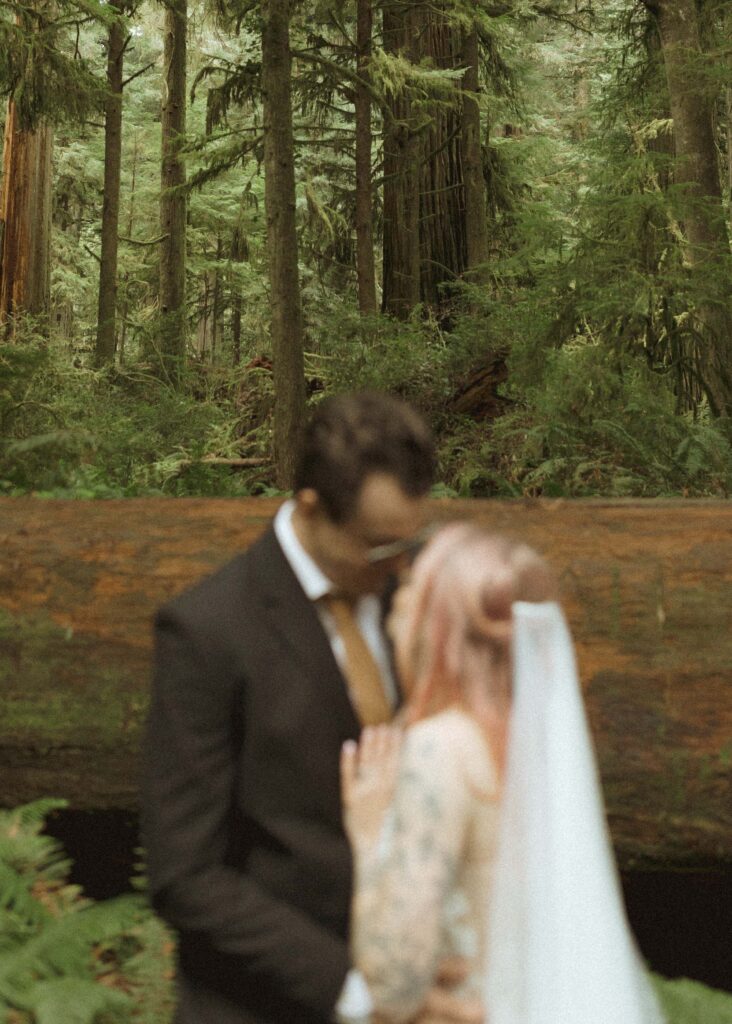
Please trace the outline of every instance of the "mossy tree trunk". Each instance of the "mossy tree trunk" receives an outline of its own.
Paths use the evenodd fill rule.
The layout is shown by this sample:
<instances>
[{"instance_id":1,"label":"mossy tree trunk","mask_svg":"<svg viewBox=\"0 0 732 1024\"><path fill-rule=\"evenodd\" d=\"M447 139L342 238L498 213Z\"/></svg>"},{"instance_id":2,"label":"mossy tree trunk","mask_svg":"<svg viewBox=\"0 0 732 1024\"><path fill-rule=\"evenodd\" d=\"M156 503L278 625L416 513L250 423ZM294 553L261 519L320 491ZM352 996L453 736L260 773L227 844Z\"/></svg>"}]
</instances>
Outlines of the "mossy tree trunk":
<instances>
[{"instance_id":1,"label":"mossy tree trunk","mask_svg":"<svg viewBox=\"0 0 732 1024\"><path fill-rule=\"evenodd\" d=\"M182 151L186 128L186 62L187 40L187 0L166 0L164 34L164 63L163 96L161 111L162 146L160 218L161 222L160 278L159 300L160 308L160 355L163 371L172 382L177 382L184 367L187 329L185 294L186 260L186 223L187 201L184 187L186 180L185 160Z\"/></svg>"},{"instance_id":2,"label":"mossy tree trunk","mask_svg":"<svg viewBox=\"0 0 732 1024\"><path fill-rule=\"evenodd\" d=\"M384 143L385 165L384 204L384 311L405 318L419 302L448 313L454 301L449 286L477 267L485 274L488 255L488 235L486 189L483 172L479 94L479 39L476 26L465 30L445 4L424 8L410 5L386 6L384 10L384 47L390 52L401 55L416 63L425 61L433 68L453 72L465 67L463 79L451 86L447 81L429 103L413 101L408 87L396 97L387 111Z\"/></svg>"},{"instance_id":3,"label":"mossy tree trunk","mask_svg":"<svg viewBox=\"0 0 732 1024\"><path fill-rule=\"evenodd\" d=\"M696 0L659 0L645 3L655 16L661 41L671 112L674 124L675 152L674 183L677 187L680 217L687 242L686 258L699 300L698 308L703 337L699 345L698 362L700 374L712 413L732 417L732 282L730 278L729 240L723 205L714 124L718 85L707 70L700 39L700 27Z\"/></svg>"},{"instance_id":4,"label":"mossy tree trunk","mask_svg":"<svg viewBox=\"0 0 732 1024\"><path fill-rule=\"evenodd\" d=\"M116 314L120 187L122 144L122 101L124 54L127 43L124 22L117 16L110 24L107 43L107 94L105 104L105 134L103 199L101 233L101 254L98 303L98 319L95 350L95 360L98 366L114 362L116 346ZM109 4L118 15L123 11L122 3L118 0Z\"/></svg>"},{"instance_id":5,"label":"mossy tree trunk","mask_svg":"<svg viewBox=\"0 0 732 1024\"><path fill-rule=\"evenodd\" d=\"M464 196L466 267L471 283L481 283L487 276L488 246L489 242L486 193L481 144L481 118L479 72L480 55L478 31L475 26L463 35L462 62L466 68L462 84L463 93L462 110L462 133L461 140Z\"/></svg>"},{"instance_id":6,"label":"mossy tree trunk","mask_svg":"<svg viewBox=\"0 0 732 1024\"><path fill-rule=\"evenodd\" d=\"M470 517L492 530L526 541L545 553L558 576L562 601L575 638L585 700L595 741L613 838L623 866L732 864L732 632L729 621L732 604L732 506L723 501L494 501L434 501L431 512L436 520ZM0 498L0 779L0 803L7 805L50 794L68 797L76 807L130 807L136 800L140 727L146 713L153 609L243 549L261 533L279 503L270 499L134 499L74 502Z\"/></svg>"},{"instance_id":7,"label":"mossy tree trunk","mask_svg":"<svg viewBox=\"0 0 732 1024\"><path fill-rule=\"evenodd\" d=\"M422 137L422 156L420 174L420 293L422 301L434 309L448 309L452 302L449 286L463 274L467 266L465 197L463 181L463 156L461 140L463 106L458 87L446 87L447 96L432 104L431 124ZM443 5L428 9L420 36L421 55L433 68L453 71L461 64L460 43L460 30L452 23Z\"/></svg>"},{"instance_id":8,"label":"mossy tree trunk","mask_svg":"<svg viewBox=\"0 0 732 1024\"><path fill-rule=\"evenodd\" d=\"M408 92L402 89L390 102L385 114L384 139L383 234L383 274L382 311L399 319L407 319L420 300L419 184L420 142ZM383 38L385 51L415 61L418 57L419 22L416 10L409 5L387 2L383 9Z\"/></svg>"},{"instance_id":9,"label":"mossy tree trunk","mask_svg":"<svg viewBox=\"0 0 732 1024\"><path fill-rule=\"evenodd\" d=\"M295 211L296 204L291 84L291 59L289 29L291 8L290 0L265 0L262 6L262 84L264 137L265 203L272 316L271 327L275 399L274 412L274 445L278 486L286 490L292 486L296 455L305 418L305 392L303 342L298 265L298 248Z\"/></svg>"},{"instance_id":10,"label":"mossy tree trunk","mask_svg":"<svg viewBox=\"0 0 732 1024\"><path fill-rule=\"evenodd\" d=\"M372 157L371 99L368 87L369 68L372 46L372 25L373 21L372 0L357 0L357 69L361 82L356 84L354 100L355 108L355 136L356 210L355 216L357 284L359 311L363 315L376 313L375 269L373 235L373 206L371 161Z\"/></svg>"},{"instance_id":11,"label":"mossy tree trunk","mask_svg":"<svg viewBox=\"0 0 732 1024\"><path fill-rule=\"evenodd\" d=\"M238 366L241 362L242 313L243 304L242 287L237 268L248 256L247 238L239 224L233 231L231 243L230 256L232 270L231 275L232 280L230 301L232 312L232 347L233 365Z\"/></svg>"}]
</instances>

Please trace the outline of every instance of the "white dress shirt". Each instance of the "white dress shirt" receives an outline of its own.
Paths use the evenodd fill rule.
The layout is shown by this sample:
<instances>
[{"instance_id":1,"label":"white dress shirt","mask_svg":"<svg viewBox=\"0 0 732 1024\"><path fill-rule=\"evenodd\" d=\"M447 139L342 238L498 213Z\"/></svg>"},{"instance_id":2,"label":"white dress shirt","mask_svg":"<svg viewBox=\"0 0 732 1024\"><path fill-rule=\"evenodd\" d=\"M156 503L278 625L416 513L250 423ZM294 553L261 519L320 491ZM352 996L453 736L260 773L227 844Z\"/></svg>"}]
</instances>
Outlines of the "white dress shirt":
<instances>
[{"instance_id":1,"label":"white dress shirt","mask_svg":"<svg viewBox=\"0 0 732 1024\"><path fill-rule=\"evenodd\" d=\"M295 502L291 499L281 506L274 519L274 530L282 551L306 595L315 604L318 615L328 637L336 660L342 669L345 665L345 652L343 643L338 633L333 617L320 599L334 590L333 584L303 547L296 534L292 522ZM393 709L396 705L397 693L389 653L383 634L381 601L377 595L363 595L354 606L354 617L380 671L386 696Z\"/></svg>"}]
</instances>

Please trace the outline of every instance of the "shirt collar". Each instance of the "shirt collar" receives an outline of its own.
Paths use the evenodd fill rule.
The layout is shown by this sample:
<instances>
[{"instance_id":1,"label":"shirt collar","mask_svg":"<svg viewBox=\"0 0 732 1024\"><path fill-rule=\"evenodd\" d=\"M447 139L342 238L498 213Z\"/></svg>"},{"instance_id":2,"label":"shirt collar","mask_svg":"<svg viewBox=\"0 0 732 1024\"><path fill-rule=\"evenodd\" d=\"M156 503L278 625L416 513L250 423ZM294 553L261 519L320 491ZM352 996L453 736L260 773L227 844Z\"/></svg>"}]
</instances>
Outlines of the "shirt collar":
<instances>
[{"instance_id":1,"label":"shirt collar","mask_svg":"<svg viewBox=\"0 0 732 1024\"><path fill-rule=\"evenodd\" d=\"M295 505L295 500L288 500L280 507L275 516L273 525L276 537L289 564L307 597L312 601L317 601L333 590L333 584L303 547L296 534L292 521Z\"/></svg>"}]
</instances>

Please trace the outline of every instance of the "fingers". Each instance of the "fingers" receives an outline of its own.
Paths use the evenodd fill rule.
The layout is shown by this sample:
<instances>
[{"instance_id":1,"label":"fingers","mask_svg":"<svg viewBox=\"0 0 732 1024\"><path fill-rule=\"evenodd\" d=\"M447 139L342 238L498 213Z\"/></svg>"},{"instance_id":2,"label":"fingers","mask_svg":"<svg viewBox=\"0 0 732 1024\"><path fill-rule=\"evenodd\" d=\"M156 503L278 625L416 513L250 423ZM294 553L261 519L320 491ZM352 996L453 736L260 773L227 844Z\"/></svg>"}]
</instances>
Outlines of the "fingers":
<instances>
[{"instance_id":1,"label":"fingers","mask_svg":"<svg viewBox=\"0 0 732 1024\"><path fill-rule=\"evenodd\" d=\"M342 802L346 807L350 804L358 769L358 746L355 740L348 740L342 745L340 763L341 793Z\"/></svg>"},{"instance_id":2,"label":"fingers","mask_svg":"<svg viewBox=\"0 0 732 1024\"><path fill-rule=\"evenodd\" d=\"M373 727L366 727L362 732L358 752L358 772L365 775L375 772L385 773L392 768L400 747L401 739L399 731L391 725L380 725Z\"/></svg>"},{"instance_id":3,"label":"fingers","mask_svg":"<svg viewBox=\"0 0 732 1024\"><path fill-rule=\"evenodd\" d=\"M343 744L341 752L340 767L342 799L345 805L349 804L359 780L376 777L387 778L395 776L396 772L401 744L401 731L393 726L381 725L363 728L359 744L350 739Z\"/></svg>"},{"instance_id":4,"label":"fingers","mask_svg":"<svg viewBox=\"0 0 732 1024\"><path fill-rule=\"evenodd\" d=\"M455 955L443 958L439 964L435 978L435 982L439 987L444 988L451 989L464 982L470 973L473 965L469 959Z\"/></svg>"},{"instance_id":5,"label":"fingers","mask_svg":"<svg viewBox=\"0 0 732 1024\"><path fill-rule=\"evenodd\" d=\"M415 1018L414 1024L485 1024L485 1017L481 1006L479 1015L475 1015L477 1011L468 1011L473 1015L460 1017L452 1016L436 1015L432 1013L428 1012Z\"/></svg>"},{"instance_id":6,"label":"fingers","mask_svg":"<svg viewBox=\"0 0 732 1024\"><path fill-rule=\"evenodd\" d=\"M430 992L417 1020L419 1024L427 1024L431 1022L443 1024L483 1024L485 1017L485 1012L482 1003L476 999L459 997L442 988L435 987Z\"/></svg>"}]
</instances>

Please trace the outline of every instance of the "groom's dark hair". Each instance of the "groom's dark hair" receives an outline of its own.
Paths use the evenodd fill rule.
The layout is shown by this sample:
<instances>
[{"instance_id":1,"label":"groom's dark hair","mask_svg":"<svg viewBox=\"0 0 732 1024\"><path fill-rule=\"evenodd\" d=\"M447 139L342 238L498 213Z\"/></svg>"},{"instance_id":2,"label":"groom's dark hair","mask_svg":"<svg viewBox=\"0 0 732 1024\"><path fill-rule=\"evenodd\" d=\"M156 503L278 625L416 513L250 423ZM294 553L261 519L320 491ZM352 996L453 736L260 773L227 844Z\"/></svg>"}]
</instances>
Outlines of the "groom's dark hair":
<instances>
[{"instance_id":1,"label":"groom's dark hair","mask_svg":"<svg viewBox=\"0 0 732 1024\"><path fill-rule=\"evenodd\" d=\"M384 472L393 475L407 494L415 497L428 493L433 480L435 459L433 439L429 427L418 413L404 401L377 390L335 395L324 400L318 405L306 427L295 473L295 491L310 487L317 492L327 514L333 522L343 523L353 515L364 480L372 472Z\"/></svg>"}]
</instances>

